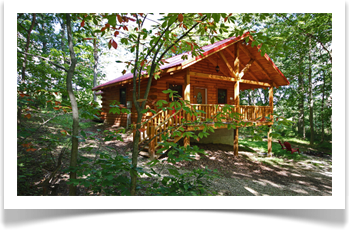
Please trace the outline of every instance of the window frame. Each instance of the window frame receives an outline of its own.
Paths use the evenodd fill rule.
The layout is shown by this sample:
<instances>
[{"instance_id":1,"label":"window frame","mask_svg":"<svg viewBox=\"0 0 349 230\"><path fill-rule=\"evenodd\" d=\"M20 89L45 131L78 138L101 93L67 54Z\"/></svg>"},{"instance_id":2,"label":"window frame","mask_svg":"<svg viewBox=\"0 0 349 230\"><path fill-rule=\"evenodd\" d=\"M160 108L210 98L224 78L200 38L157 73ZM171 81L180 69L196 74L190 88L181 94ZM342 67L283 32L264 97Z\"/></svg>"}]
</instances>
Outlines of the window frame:
<instances>
[{"instance_id":1,"label":"window frame","mask_svg":"<svg viewBox=\"0 0 349 230\"><path fill-rule=\"evenodd\" d=\"M228 90L223 88L218 88L217 91L217 104L228 104ZM225 102L223 103L219 103L219 98L220 100L219 95L220 90L224 90L226 94L225 97Z\"/></svg>"},{"instance_id":2,"label":"window frame","mask_svg":"<svg viewBox=\"0 0 349 230\"><path fill-rule=\"evenodd\" d=\"M119 100L120 104L126 106L127 104L127 88L125 87L123 87L119 89ZM125 99L124 103L121 101L122 97L122 93L123 89L125 92L125 96L124 101Z\"/></svg>"},{"instance_id":3,"label":"window frame","mask_svg":"<svg viewBox=\"0 0 349 230\"><path fill-rule=\"evenodd\" d=\"M183 99L184 97L184 88L183 84L174 83L168 82L167 85L168 86L167 89L170 89L170 86L173 85L181 86L181 91L180 94L178 90L178 95L182 97ZM168 97L168 102L173 102L169 99L172 99Z\"/></svg>"}]
</instances>

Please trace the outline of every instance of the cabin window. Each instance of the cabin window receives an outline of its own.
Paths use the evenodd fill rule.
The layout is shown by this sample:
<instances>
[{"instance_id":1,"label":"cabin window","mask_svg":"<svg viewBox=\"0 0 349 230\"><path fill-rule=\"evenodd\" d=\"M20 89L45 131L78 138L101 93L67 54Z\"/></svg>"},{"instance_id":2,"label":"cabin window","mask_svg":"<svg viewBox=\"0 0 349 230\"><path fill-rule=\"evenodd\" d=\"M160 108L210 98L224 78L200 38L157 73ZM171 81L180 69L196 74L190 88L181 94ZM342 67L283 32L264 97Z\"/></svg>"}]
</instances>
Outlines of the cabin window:
<instances>
[{"instance_id":1,"label":"cabin window","mask_svg":"<svg viewBox=\"0 0 349 230\"><path fill-rule=\"evenodd\" d=\"M218 89L218 104L226 104L227 102L227 90L225 89Z\"/></svg>"},{"instance_id":2,"label":"cabin window","mask_svg":"<svg viewBox=\"0 0 349 230\"><path fill-rule=\"evenodd\" d=\"M174 97L173 100L171 96L169 99L170 102L174 100L176 101L177 100L182 97L183 99L183 96L182 85L180 85L171 84L169 85L169 89L170 89L174 91L178 91L176 92L178 93L174 94Z\"/></svg>"},{"instance_id":3,"label":"cabin window","mask_svg":"<svg viewBox=\"0 0 349 230\"><path fill-rule=\"evenodd\" d=\"M121 88L120 91L120 104L127 106L126 105L126 88Z\"/></svg>"}]
</instances>

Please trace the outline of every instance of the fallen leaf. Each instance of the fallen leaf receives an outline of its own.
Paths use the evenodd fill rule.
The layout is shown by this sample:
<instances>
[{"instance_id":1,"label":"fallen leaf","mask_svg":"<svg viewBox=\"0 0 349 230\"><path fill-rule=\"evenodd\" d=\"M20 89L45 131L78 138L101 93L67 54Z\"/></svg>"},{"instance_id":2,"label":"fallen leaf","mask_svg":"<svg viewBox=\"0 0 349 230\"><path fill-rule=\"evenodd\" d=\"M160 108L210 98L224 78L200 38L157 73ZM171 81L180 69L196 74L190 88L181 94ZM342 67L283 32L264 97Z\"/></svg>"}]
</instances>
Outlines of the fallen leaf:
<instances>
[{"instance_id":1,"label":"fallen leaf","mask_svg":"<svg viewBox=\"0 0 349 230\"><path fill-rule=\"evenodd\" d=\"M32 151L36 151L38 149L32 148L28 148L30 149L26 149L27 152Z\"/></svg>"},{"instance_id":2,"label":"fallen leaf","mask_svg":"<svg viewBox=\"0 0 349 230\"><path fill-rule=\"evenodd\" d=\"M22 144L22 146L27 148L32 144L30 143L25 143L27 144Z\"/></svg>"},{"instance_id":3,"label":"fallen leaf","mask_svg":"<svg viewBox=\"0 0 349 230\"><path fill-rule=\"evenodd\" d=\"M67 135L67 131L66 130L62 130L60 131L62 135L66 136Z\"/></svg>"}]
</instances>

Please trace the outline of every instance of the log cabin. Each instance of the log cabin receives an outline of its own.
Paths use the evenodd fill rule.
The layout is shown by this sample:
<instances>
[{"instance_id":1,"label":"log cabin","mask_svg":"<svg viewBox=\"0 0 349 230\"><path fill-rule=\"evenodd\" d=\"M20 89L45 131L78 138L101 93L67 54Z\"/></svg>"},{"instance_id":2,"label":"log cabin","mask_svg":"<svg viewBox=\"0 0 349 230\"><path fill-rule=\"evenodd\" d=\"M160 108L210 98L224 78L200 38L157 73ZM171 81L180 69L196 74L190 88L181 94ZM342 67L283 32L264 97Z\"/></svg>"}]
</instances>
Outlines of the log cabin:
<instances>
[{"instance_id":1,"label":"log cabin","mask_svg":"<svg viewBox=\"0 0 349 230\"><path fill-rule=\"evenodd\" d=\"M236 113L241 114L241 119L252 124L271 126L273 122L273 88L290 84L289 82L266 53L263 57L259 50L259 46L251 46L253 38L249 32L240 36L228 38L202 48L204 52L201 56L192 57L190 52L185 53L166 59L165 63L160 67L161 71L159 80L153 79L148 99L153 100L171 100L163 91L167 89L176 90L181 97L189 101L191 105L206 112L206 118L213 116L223 104L233 105ZM120 126L127 127L137 119L136 108L132 106L133 74L129 73L93 88L94 92L98 90L102 97L102 115L106 124L113 126ZM180 124L172 112L159 110L156 114L144 114L143 120L149 120L142 124L145 131L141 133L140 144L145 143L149 140L154 139L149 144L148 148L149 156L154 158L155 150L160 146L161 136L153 138L169 124ZM269 88L269 106L260 106L240 105L240 91L257 88ZM114 99L130 109L131 114L109 114L110 104ZM234 155L238 155L238 126L232 132L230 143L234 146ZM141 96L145 92L147 81L147 75L141 79ZM268 156L271 156L271 140L269 127L268 140ZM184 145L190 145L190 139L185 137L183 141ZM186 60L181 59L183 55L189 55ZM186 126L186 130L193 130L193 127ZM178 141L182 137L178 137L174 141ZM177 111L176 113L184 113L184 111ZM221 129L228 129L224 125ZM270 119L261 119L269 116ZM249 37L249 42L244 38Z\"/></svg>"}]
</instances>

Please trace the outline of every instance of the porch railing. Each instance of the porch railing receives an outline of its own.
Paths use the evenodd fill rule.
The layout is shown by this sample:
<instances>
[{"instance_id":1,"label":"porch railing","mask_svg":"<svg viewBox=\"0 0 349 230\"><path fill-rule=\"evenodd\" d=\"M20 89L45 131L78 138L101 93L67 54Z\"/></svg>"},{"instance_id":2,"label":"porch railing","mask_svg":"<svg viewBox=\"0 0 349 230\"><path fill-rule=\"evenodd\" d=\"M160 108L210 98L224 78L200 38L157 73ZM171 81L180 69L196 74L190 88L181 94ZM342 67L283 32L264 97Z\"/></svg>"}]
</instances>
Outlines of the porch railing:
<instances>
[{"instance_id":1,"label":"porch railing","mask_svg":"<svg viewBox=\"0 0 349 230\"><path fill-rule=\"evenodd\" d=\"M260 120L265 120L262 118L267 117L268 117L272 114L271 107L269 106L252 106L240 105L240 106L236 108L235 105L232 109L232 112L235 112L241 114L241 117L240 117L242 121L252 121L252 122ZM216 117L219 112L223 112L223 109L224 105L222 104L193 104L190 106L193 106L196 110L200 110L205 112L206 113L201 113L199 118L201 121L209 119L216 121Z\"/></svg>"},{"instance_id":2,"label":"porch railing","mask_svg":"<svg viewBox=\"0 0 349 230\"><path fill-rule=\"evenodd\" d=\"M143 122L140 130L141 132L139 144L144 144L149 145L149 150L154 154L155 149L161 145L163 134L168 134L169 137L173 136L173 133L181 127L185 127L183 123L184 119L188 122L193 121L205 121L209 119L216 123L218 113L223 112L224 104L191 104L192 109L204 111L196 116L188 114L182 109L176 111L170 110L160 111ZM266 122L265 117L270 117L272 112L270 106L249 106L241 105L237 107L233 106L231 111L241 114L240 119L245 122ZM224 114L221 121L227 121L232 119ZM181 138L181 136L173 137L175 142Z\"/></svg>"}]
</instances>

